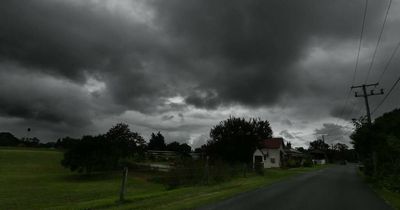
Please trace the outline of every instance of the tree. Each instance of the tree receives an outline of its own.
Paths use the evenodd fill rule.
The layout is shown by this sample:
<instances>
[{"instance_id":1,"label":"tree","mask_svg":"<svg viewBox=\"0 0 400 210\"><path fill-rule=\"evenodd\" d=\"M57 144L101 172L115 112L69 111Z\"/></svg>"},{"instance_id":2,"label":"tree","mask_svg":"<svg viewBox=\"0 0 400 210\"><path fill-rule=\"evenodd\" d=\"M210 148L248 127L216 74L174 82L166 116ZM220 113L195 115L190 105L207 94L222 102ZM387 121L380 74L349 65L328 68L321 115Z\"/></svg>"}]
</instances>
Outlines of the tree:
<instances>
[{"instance_id":1,"label":"tree","mask_svg":"<svg viewBox=\"0 0 400 210\"><path fill-rule=\"evenodd\" d=\"M320 139L319 139L311 142L310 141L309 149L312 150L319 150L325 152L329 149L329 145L325 143L326 142Z\"/></svg>"},{"instance_id":2,"label":"tree","mask_svg":"<svg viewBox=\"0 0 400 210\"><path fill-rule=\"evenodd\" d=\"M65 167L70 168L71 171L76 171L80 173L90 174L95 171L101 171L108 170L114 168L115 164L114 162L115 160L112 153L109 149L109 145L104 135L99 135L97 136L83 136L79 143L72 146L69 150L64 153L64 158L60 163Z\"/></svg>"},{"instance_id":3,"label":"tree","mask_svg":"<svg viewBox=\"0 0 400 210\"><path fill-rule=\"evenodd\" d=\"M185 143L181 144L175 141L173 142L172 142L168 144L167 143L166 149L169 151L174 151L179 153L185 155L189 154L191 151L191 147L187 144Z\"/></svg>"},{"instance_id":4,"label":"tree","mask_svg":"<svg viewBox=\"0 0 400 210\"><path fill-rule=\"evenodd\" d=\"M76 141L68 139L65 143L68 143L67 151L64 154L64 158L61 163L63 166L71 169L71 171L76 171L89 174L95 171L104 171L118 168L122 159L132 157L136 154L140 155L143 154L144 150L145 141L138 133L130 131L128 125L120 123L111 128L106 134L95 136L85 136L81 139Z\"/></svg>"},{"instance_id":5,"label":"tree","mask_svg":"<svg viewBox=\"0 0 400 210\"><path fill-rule=\"evenodd\" d=\"M360 121L354 121L355 129L351 136L353 145L365 168L364 172L370 176L374 176L376 180L380 180L385 184L387 188L398 190L400 190L400 109L396 109L381 116L375 119L375 120L371 125ZM374 158L375 160L376 172L374 169Z\"/></svg>"},{"instance_id":6,"label":"tree","mask_svg":"<svg viewBox=\"0 0 400 210\"><path fill-rule=\"evenodd\" d=\"M252 119L246 120L243 118L230 117L229 119L222 121L211 129L210 134L211 139L207 143L205 148L207 155L213 158L220 158L229 162L239 162L248 163L252 160L252 156L255 149L260 146L261 141L268 138L271 138L272 132L269 122L258 119Z\"/></svg>"},{"instance_id":7,"label":"tree","mask_svg":"<svg viewBox=\"0 0 400 210\"><path fill-rule=\"evenodd\" d=\"M166 149L169 151L174 151L178 152L180 149L180 144L178 142L174 141L175 142L172 142L166 145Z\"/></svg>"},{"instance_id":8,"label":"tree","mask_svg":"<svg viewBox=\"0 0 400 210\"><path fill-rule=\"evenodd\" d=\"M69 137L65 137L61 139L58 139L55 145L56 148L67 149L72 148L75 144L79 143L79 139L77 139Z\"/></svg>"},{"instance_id":9,"label":"tree","mask_svg":"<svg viewBox=\"0 0 400 210\"><path fill-rule=\"evenodd\" d=\"M0 135L0 146L16 146L20 144L22 142L12 134L8 132L1 132Z\"/></svg>"},{"instance_id":10,"label":"tree","mask_svg":"<svg viewBox=\"0 0 400 210\"><path fill-rule=\"evenodd\" d=\"M151 136L148 146L148 149L151 150L165 150L166 148L164 136L159 132L156 134L152 133Z\"/></svg>"},{"instance_id":11,"label":"tree","mask_svg":"<svg viewBox=\"0 0 400 210\"><path fill-rule=\"evenodd\" d=\"M111 148L110 148L115 154L114 156L119 158L123 158L127 157L132 156L136 153L143 153L143 151L145 147L145 142L143 138L138 133L130 131L128 124L118 123L109 130L105 135L106 139L111 142Z\"/></svg>"}]
</instances>

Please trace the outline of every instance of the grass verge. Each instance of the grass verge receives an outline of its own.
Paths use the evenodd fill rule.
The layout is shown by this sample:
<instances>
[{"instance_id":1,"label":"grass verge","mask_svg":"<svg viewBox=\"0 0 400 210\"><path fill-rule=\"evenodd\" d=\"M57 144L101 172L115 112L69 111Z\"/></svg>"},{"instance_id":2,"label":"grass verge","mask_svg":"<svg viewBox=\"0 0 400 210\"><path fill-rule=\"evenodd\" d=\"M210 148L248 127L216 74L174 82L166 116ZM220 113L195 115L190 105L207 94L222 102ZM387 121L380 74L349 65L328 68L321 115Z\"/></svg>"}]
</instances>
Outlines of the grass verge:
<instances>
[{"instance_id":1,"label":"grass verge","mask_svg":"<svg viewBox=\"0 0 400 210\"><path fill-rule=\"evenodd\" d=\"M262 187L299 174L320 169L320 167L310 168L278 169L270 169L266 171L264 176L258 176L250 173L246 178L238 177L218 185L184 187L168 191L163 185L148 181L150 175L141 173L129 172L126 200L123 204L117 202L119 189L121 182L121 173L99 174L89 177L80 176L65 169L60 166L62 152L51 150L29 150L8 148L4 149L0 148L0 209L190 209L227 198L242 192Z\"/></svg>"},{"instance_id":2,"label":"grass verge","mask_svg":"<svg viewBox=\"0 0 400 210\"><path fill-rule=\"evenodd\" d=\"M391 191L371 181L359 170L358 172L365 182L367 182L370 187L381 197L386 201L389 205L398 210L400 210L400 193Z\"/></svg>"}]
</instances>

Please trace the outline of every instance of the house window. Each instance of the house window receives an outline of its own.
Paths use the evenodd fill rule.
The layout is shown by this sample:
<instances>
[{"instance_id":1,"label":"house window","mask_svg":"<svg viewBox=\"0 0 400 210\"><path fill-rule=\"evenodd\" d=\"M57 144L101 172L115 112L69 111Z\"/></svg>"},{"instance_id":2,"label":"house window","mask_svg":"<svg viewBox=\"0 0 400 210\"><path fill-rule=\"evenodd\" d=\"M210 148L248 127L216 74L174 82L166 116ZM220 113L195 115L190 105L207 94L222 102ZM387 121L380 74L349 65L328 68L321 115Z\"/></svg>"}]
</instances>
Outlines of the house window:
<instances>
[{"instance_id":1,"label":"house window","mask_svg":"<svg viewBox=\"0 0 400 210\"><path fill-rule=\"evenodd\" d=\"M264 160L266 160L268 156L267 154L264 154Z\"/></svg>"},{"instance_id":2,"label":"house window","mask_svg":"<svg viewBox=\"0 0 400 210\"><path fill-rule=\"evenodd\" d=\"M272 158L270 159L271 163L275 163L275 158Z\"/></svg>"}]
</instances>

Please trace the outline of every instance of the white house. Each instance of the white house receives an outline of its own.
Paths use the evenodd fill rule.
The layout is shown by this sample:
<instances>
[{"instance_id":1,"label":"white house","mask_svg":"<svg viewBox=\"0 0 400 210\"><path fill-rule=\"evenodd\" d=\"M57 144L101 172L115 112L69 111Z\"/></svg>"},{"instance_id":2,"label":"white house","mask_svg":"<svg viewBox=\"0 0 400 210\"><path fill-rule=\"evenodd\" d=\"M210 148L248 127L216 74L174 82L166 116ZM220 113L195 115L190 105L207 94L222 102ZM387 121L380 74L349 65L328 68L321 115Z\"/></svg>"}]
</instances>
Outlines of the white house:
<instances>
[{"instance_id":1,"label":"white house","mask_svg":"<svg viewBox=\"0 0 400 210\"><path fill-rule=\"evenodd\" d=\"M272 168L281 167L284 156L284 143L283 138L269 138L271 139L267 139L263 140L261 147L255 150L253 154L253 166L257 163L262 163L263 167L266 168Z\"/></svg>"}]
</instances>

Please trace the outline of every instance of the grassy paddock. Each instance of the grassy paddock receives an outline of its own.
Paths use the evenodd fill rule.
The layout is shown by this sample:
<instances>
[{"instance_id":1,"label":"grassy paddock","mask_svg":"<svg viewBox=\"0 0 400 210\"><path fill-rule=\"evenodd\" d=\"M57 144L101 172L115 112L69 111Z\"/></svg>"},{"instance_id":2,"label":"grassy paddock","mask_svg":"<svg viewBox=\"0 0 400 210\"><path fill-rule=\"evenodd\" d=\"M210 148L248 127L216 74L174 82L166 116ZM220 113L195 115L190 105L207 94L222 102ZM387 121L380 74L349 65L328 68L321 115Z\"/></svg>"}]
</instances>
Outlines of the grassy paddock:
<instances>
[{"instance_id":1,"label":"grassy paddock","mask_svg":"<svg viewBox=\"0 0 400 210\"><path fill-rule=\"evenodd\" d=\"M163 185L147 181L149 174L130 172L127 187L127 200L124 204L117 203L119 189L121 182L121 173L101 174L96 174L90 177L80 176L61 167L60 162L62 158L62 153L54 150L47 150L0 148L0 209L188 209L227 198L236 194L270 184L289 177L302 173L319 169L320 168L299 168L283 170L279 169L266 170L264 177L248 173L248 178L238 177L218 185L185 187L167 191Z\"/></svg>"}]
</instances>

